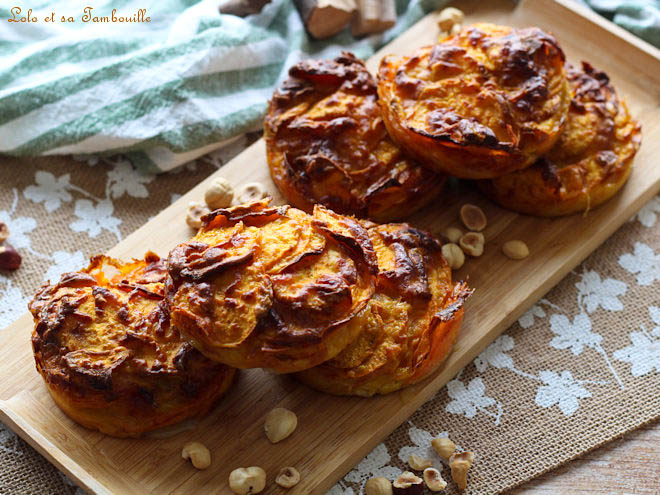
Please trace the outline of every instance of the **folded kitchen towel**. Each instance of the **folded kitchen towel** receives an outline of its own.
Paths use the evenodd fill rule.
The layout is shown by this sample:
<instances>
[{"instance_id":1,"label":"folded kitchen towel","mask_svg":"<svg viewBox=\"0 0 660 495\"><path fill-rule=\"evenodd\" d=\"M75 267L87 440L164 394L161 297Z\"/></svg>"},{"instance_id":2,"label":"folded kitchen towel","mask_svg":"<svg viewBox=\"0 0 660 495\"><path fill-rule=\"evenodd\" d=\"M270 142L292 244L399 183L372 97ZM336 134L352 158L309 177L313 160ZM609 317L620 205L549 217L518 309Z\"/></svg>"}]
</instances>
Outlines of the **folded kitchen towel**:
<instances>
[{"instance_id":1,"label":"folded kitchen towel","mask_svg":"<svg viewBox=\"0 0 660 495\"><path fill-rule=\"evenodd\" d=\"M126 153L139 168L152 172L166 171L221 146L228 139L261 126L268 99L290 65L305 57L333 57L343 49L353 51L358 57L367 57L430 11L441 6L446 0L397 0L398 23L385 33L355 40L347 30L324 42L310 39L291 0L273 0L261 13L244 18L218 13L219 0L115 0L92 2L46 1L0 5L0 153L21 156L60 154Z\"/></svg>"},{"instance_id":2,"label":"folded kitchen towel","mask_svg":"<svg viewBox=\"0 0 660 495\"><path fill-rule=\"evenodd\" d=\"M660 46L660 0L581 0L582 2L610 20L650 43L656 46Z\"/></svg>"},{"instance_id":3,"label":"folded kitchen towel","mask_svg":"<svg viewBox=\"0 0 660 495\"><path fill-rule=\"evenodd\" d=\"M148 172L166 171L219 147L233 137L261 127L268 98L291 64L305 57L331 57L346 48L365 58L409 27L428 12L444 5L448 0L396 0L398 23L387 32L356 40L346 30L326 41L313 41L308 35L291 0L273 0L261 13L243 18L218 13L219 0L115 0L95 1L92 8L77 0L28 2L3 2L0 12L0 153L22 156L58 154L103 154L126 153L136 166ZM655 45L660 45L660 2L656 0L580 0Z\"/></svg>"}]
</instances>

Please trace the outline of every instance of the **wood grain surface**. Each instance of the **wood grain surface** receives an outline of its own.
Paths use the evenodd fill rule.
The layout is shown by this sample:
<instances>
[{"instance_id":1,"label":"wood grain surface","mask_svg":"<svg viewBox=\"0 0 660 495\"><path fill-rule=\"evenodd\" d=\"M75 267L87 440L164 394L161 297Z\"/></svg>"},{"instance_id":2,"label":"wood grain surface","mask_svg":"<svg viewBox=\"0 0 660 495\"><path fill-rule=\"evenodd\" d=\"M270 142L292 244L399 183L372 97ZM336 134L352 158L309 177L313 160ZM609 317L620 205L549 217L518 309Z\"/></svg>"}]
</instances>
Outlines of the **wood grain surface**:
<instances>
[{"instance_id":1,"label":"wood grain surface","mask_svg":"<svg viewBox=\"0 0 660 495\"><path fill-rule=\"evenodd\" d=\"M658 495L660 491L660 422L644 427L587 454L558 469L550 472L508 493L508 495L556 495L560 494L619 495Z\"/></svg>"},{"instance_id":2,"label":"wood grain surface","mask_svg":"<svg viewBox=\"0 0 660 495\"><path fill-rule=\"evenodd\" d=\"M0 336L0 419L91 493L141 493L168 494L226 492L229 471L240 466L261 465L272 477L284 464L298 467L303 480L290 494L322 494L459 371L526 310L612 234L660 189L660 167L656 166L660 150L660 54L608 25L601 25L566 6L563 0L526 0L513 10L513 2L462 2L470 21L490 21L520 26L537 25L553 31L571 59L587 59L610 74L617 88L626 96L632 112L644 125L644 141L636 159L634 173L625 188L605 205L587 214L551 220L522 216L496 207L462 182L448 189L446 195L409 221L437 233L457 221L459 207L467 201L482 206L488 217L486 254L470 261L455 275L468 278L476 290L467 307L465 321L454 351L443 367L427 381L391 395L369 399L335 397L314 392L285 377L274 376L262 370L243 371L232 391L209 417L170 431L135 440L114 439L77 426L55 407L34 367L29 341L32 319L26 314ZM263 141L259 141L111 250L109 254L118 257L142 256L149 248L164 256L173 246L191 236L184 220L187 202L201 199L207 184L220 174L236 186L249 181L262 181L278 203L282 200L269 178ZM368 65L373 70L384 53L405 53L438 37L435 16L429 15L370 60ZM263 416L274 407L286 407L297 412L300 426L294 435L280 444L270 445L263 433ZM214 453L213 469L196 471L179 457L182 444L193 439L202 440ZM533 256L521 261L510 261L501 254L501 244L511 239L523 239L529 246ZM263 493L276 493L278 488L272 485Z\"/></svg>"}]
</instances>

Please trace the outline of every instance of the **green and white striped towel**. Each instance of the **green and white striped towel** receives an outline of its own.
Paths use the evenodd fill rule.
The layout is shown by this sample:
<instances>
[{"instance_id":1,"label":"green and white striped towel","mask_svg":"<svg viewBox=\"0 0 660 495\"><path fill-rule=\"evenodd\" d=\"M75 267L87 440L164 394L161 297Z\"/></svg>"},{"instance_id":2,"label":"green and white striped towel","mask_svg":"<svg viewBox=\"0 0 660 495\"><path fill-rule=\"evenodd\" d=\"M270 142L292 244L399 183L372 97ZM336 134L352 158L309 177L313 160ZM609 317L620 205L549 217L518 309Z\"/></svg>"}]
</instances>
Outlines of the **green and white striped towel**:
<instances>
[{"instance_id":1,"label":"green and white striped towel","mask_svg":"<svg viewBox=\"0 0 660 495\"><path fill-rule=\"evenodd\" d=\"M351 37L347 30L326 41L314 41L309 38L291 0L273 0L261 13L245 18L218 14L218 0L115 0L91 2L34 0L28 4L8 2L0 10L0 153L21 156L64 154L126 153L139 168L151 172L166 171L219 147L230 138L261 126L266 105L275 85L285 76L289 66L304 57L332 57L342 49L351 50L361 57L369 56L431 10L440 7L446 0L397 0L398 23L385 33L358 40ZM151 22L133 23L82 22L83 7L92 4L92 16L110 16L116 8L116 16L131 17L143 8ZM23 9L19 17L26 15L29 7L37 22L11 22L13 5ZM74 22L60 22L62 16L74 18Z\"/></svg>"},{"instance_id":2,"label":"green and white striped towel","mask_svg":"<svg viewBox=\"0 0 660 495\"><path fill-rule=\"evenodd\" d=\"M613 22L655 46L660 48L660 0L578 0Z\"/></svg>"}]
</instances>

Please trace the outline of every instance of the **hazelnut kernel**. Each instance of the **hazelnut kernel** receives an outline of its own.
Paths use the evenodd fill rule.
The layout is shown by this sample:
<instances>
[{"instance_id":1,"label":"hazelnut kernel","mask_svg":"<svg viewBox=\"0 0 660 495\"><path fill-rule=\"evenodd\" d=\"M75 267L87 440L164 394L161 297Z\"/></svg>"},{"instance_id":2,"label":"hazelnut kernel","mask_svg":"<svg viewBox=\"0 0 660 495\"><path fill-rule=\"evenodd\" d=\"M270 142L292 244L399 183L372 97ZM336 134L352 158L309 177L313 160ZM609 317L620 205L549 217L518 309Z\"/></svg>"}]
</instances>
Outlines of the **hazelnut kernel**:
<instances>
[{"instance_id":1,"label":"hazelnut kernel","mask_svg":"<svg viewBox=\"0 0 660 495\"><path fill-rule=\"evenodd\" d=\"M455 453L450 457L449 462L452 478L460 490L465 490L467 483L467 473L472 464L474 456L473 452L463 452L459 453Z\"/></svg>"},{"instance_id":2,"label":"hazelnut kernel","mask_svg":"<svg viewBox=\"0 0 660 495\"><path fill-rule=\"evenodd\" d=\"M202 444L198 442L190 442L185 444L182 450L182 458L190 461L195 468L201 470L208 468L211 463L211 458L210 451Z\"/></svg>"},{"instance_id":3,"label":"hazelnut kernel","mask_svg":"<svg viewBox=\"0 0 660 495\"><path fill-rule=\"evenodd\" d=\"M376 477L368 480L365 486L365 495L392 495L393 493L392 483L387 479L383 477Z\"/></svg>"},{"instance_id":4,"label":"hazelnut kernel","mask_svg":"<svg viewBox=\"0 0 660 495\"><path fill-rule=\"evenodd\" d=\"M459 229L455 227L448 227L444 232L444 236L449 242L453 243L457 243L462 235L463 235L463 232Z\"/></svg>"},{"instance_id":5,"label":"hazelnut kernel","mask_svg":"<svg viewBox=\"0 0 660 495\"><path fill-rule=\"evenodd\" d=\"M428 467L432 466L432 461L428 459L424 459L416 454L411 454L408 459L408 465L414 470L418 471L422 471Z\"/></svg>"},{"instance_id":6,"label":"hazelnut kernel","mask_svg":"<svg viewBox=\"0 0 660 495\"><path fill-rule=\"evenodd\" d=\"M462 28L463 28L462 24L458 23L459 24L454 24L451 28L449 32L450 35L455 35L461 32Z\"/></svg>"},{"instance_id":7,"label":"hazelnut kernel","mask_svg":"<svg viewBox=\"0 0 660 495\"><path fill-rule=\"evenodd\" d=\"M268 193L262 184L258 182L251 182L253 183L248 183L241 187L236 194L235 200L236 204L241 204L262 199L270 195Z\"/></svg>"},{"instance_id":8,"label":"hazelnut kernel","mask_svg":"<svg viewBox=\"0 0 660 495\"><path fill-rule=\"evenodd\" d=\"M445 489L447 485L445 481L442 477L440 472L436 468L429 467L424 470L423 475L424 480L429 490L433 492L437 492Z\"/></svg>"},{"instance_id":9,"label":"hazelnut kernel","mask_svg":"<svg viewBox=\"0 0 660 495\"><path fill-rule=\"evenodd\" d=\"M22 258L20 254L9 244L4 245L0 246L0 270L14 271L20 268L22 262Z\"/></svg>"},{"instance_id":10,"label":"hazelnut kernel","mask_svg":"<svg viewBox=\"0 0 660 495\"><path fill-rule=\"evenodd\" d=\"M266 472L260 467L253 466L253 467L235 469L230 473L229 480L229 486L233 493L239 495L243 495L260 493L264 490L266 483Z\"/></svg>"},{"instance_id":11,"label":"hazelnut kernel","mask_svg":"<svg viewBox=\"0 0 660 495\"><path fill-rule=\"evenodd\" d=\"M296 468L292 467L283 467L279 472L275 480L276 484L284 488L290 488L294 486L299 483L300 479L300 474Z\"/></svg>"},{"instance_id":12,"label":"hazelnut kernel","mask_svg":"<svg viewBox=\"0 0 660 495\"><path fill-rule=\"evenodd\" d=\"M393 484L393 495L423 495L424 489L424 481L413 473L405 470L397 479Z\"/></svg>"},{"instance_id":13,"label":"hazelnut kernel","mask_svg":"<svg viewBox=\"0 0 660 495\"><path fill-rule=\"evenodd\" d=\"M188 209L186 218L186 222L192 229L197 229L201 228L202 224L201 217L210 212L209 208L197 202L189 202Z\"/></svg>"},{"instance_id":14,"label":"hazelnut kernel","mask_svg":"<svg viewBox=\"0 0 660 495\"><path fill-rule=\"evenodd\" d=\"M205 193L205 201L209 208L213 210L221 208L225 208L231 206L234 195L233 189L229 182L224 178L218 177L211 182Z\"/></svg>"},{"instance_id":15,"label":"hazelnut kernel","mask_svg":"<svg viewBox=\"0 0 660 495\"><path fill-rule=\"evenodd\" d=\"M464 225L471 231L481 232L486 227L487 223L486 216L481 208L472 204L464 204L460 210L460 217Z\"/></svg>"},{"instance_id":16,"label":"hazelnut kernel","mask_svg":"<svg viewBox=\"0 0 660 495\"><path fill-rule=\"evenodd\" d=\"M454 7L450 7L444 9L439 13L437 23L440 30L445 32L449 32L454 25L458 24L462 24L464 20L464 13L460 10Z\"/></svg>"},{"instance_id":17,"label":"hazelnut kernel","mask_svg":"<svg viewBox=\"0 0 660 495\"><path fill-rule=\"evenodd\" d=\"M453 243L443 244L441 251L443 256L452 270L456 270L462 267L465 261L465 256L463 250L457 245Z\"/></svg>"},{"instance_id":18,"label":"hazelnut kernel","mask_svg":"<svg viewBox=\"0 0 660 495\"><path fill-rule=\"evenodd\" d=\"M460 246L466 254L475 257L480 257L483 253L485 240L483 234L476 232L469 232L464 234L459 241Z\"/></svg>"},{"instance_id":19,"label":"hazelnut kernel","mask_svg":"<svg viewBox=\"0 0 660 495\"><path fill-rule=\"evenodd\" d=\"M272 443L276 443L288 437L293 433L297 426L297 416L290 410L283 408L275 408L266 415L264 426L266 436Z\"/></svg>"},{"instance_id":20,"label":"hazelnut kernel","mask_svg":"<svg viewBox=\"0 0 660 495\"><path fill-rule=\"evenodd\" d=\"M440 437L432 440L431 444L436 453L443 459L448 460L455 451L455 445L453 441L446 437Z\"/></svg>"},{"instance_id":21,"label":"hazelnut kernel","mask_svg":"<svg viewBox=\"0 0 660 495\"><path fill-rule=\"evenodd\" d=\"M520 260L526 258L530 254L529 250L527 246L523 241L517 240L512 240L505 243L502 247L502 251L508 258L516 260Z\"/></svg>"},{"instance_id":22,"label":"hazelnut kernel","mask_svg":"<svg viewBox=\"0 0 660 495\"><path fill-rule=\"evenodd\" d=\"M7 240L10 234L9 229L6 223L2 222L0 222L0 243L1 243Z\"/></svg>"}]
</instances>

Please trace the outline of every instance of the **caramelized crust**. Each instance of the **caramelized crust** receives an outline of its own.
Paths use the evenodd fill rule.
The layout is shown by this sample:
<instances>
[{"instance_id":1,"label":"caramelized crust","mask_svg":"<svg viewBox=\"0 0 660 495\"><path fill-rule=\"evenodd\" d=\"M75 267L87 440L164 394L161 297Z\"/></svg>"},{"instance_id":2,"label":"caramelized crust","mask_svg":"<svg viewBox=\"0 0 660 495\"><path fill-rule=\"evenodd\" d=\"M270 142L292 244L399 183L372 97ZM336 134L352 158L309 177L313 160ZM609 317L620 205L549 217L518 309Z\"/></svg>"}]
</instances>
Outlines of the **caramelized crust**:
<instances>
[{"instance_id":1,"label":"caramelized crust","mask_svg":"<svg viewBox=\"0 0 660 495\"><path fill-rule=\"evenodd\" d=\"M312 216L289 206L270 207L267 199L244 205L215 211L203 218L204 225L192 240L176 247L170 254L168 263L171 280L169 292L173 322L200 351L210 358L238 368L265 367L281 373L299 371L316 365L335 356L356 336L358 330L343 324L364 308L373 293L377 262L368 234L362 225L350 217L343 217L317 204Z\"/></svg>"},{"instance_id":2,"label":"caramelized crust","mask_svg":"<svg viewBox=\"0 0 660 495\"><path fill-rule=\"evenodd\" d=\"M450 269L441 254L440 243L427 233L415 229L406 224L390 224L371 227L369 233L378 258L379 272L376 292L365 309L346 325L358 328L358 337L333 359L295 375L299 379L314 388L331 394L368 396L389 393L424 379L444 361L455 342L464 312L463 303L471 292L463 282L452 283Z\"/></svg>"},{"instance_id":3,"label":"caramelized crust","mask_svg":"<svg viewBox=\"0 0 660 495\"><path fill-rule=\"evenodd\" d=\"M138 436L145 432L207 413L231 384L236 370L209 360L182 339L178 331L170 323L168 304L164 296L166 272L164 263L153 253L148 253L145 259L126 263L102 256L93 257L90 266L79 272L65 274L57 284L43 286L30 304L35 323L32 340L36 366L57 405L75 421L87 427L117 437Z\"/></svg>"},{"instance_id":4,"label":"caramelized crust","mask_svg":"<svg viewBox=\"0 0 660 495\"><path fill-rule=\"evenodd\" d=\"M631 172L633 159L641 143L641 125L632 119L624 101L618 97L606 74L583 61L581 69L567 65L569 83L573 97L565 128L554 148L546 155L529 168L488 181L480 181L480 187L484 193L504 207L524 213L542 216L559 216L588 210L610 199L623 185Z\"/></svg>"},{"instance_id":5,"label":"caramelized crust","mask_svg":"<svg viewBox=\"0 0 660 495\"><path fill-rule=\"evenodd\" d=\"M436 171L468 179L492 178L526 167L552 147L559 135L567 113L570 99L564 68L564 55L556 40L550 35L535 27L519 29L489 24L475 24L435 45L421 48L413 56L404 58L386 57L381 62L378 80L378 91L385 124L392 138L408 153Z\"/></svg>"},{"instance_id":6,"label":"caramelized crust","mask_svg":"<svg viewBox=\"0 0 660 495\"><path fill-rule=\"evenodd\" d=\"M290 68L290 76L273 95L265 122L265 135L268 161L272 178L289 203L308 212L312 212L314 203L320 203L340 213L366 217L382 222L409 215L429 202L441 191L445 177L427 170L414 161L406 157L388 135L381 116L375 82L362 62L349 53L345 53L333 60L305 61Z\"/></svg>"}]
</instances>

